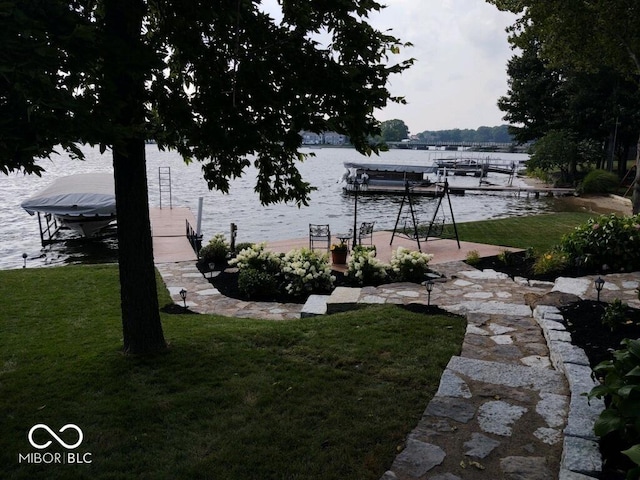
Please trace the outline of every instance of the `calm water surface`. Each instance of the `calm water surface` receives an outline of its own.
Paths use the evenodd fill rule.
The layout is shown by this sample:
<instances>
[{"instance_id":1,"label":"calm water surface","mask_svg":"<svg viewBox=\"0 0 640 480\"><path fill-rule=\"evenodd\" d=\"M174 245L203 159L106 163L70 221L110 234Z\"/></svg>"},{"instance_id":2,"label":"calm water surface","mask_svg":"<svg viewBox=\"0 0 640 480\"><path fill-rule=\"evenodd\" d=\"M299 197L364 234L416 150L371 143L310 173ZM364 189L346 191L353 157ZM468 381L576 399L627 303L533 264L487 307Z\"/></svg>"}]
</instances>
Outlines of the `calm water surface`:
<instances>
[{"instance_id":1,"label":"calm water surface","mask_svg":"<svg viewBox=\"0 0 640 480\"><path fill-rule=\"evenodd\" d=\"M172 152L160 152L155 145L147 145L147 166L150 206L159 206L158 167L171 167L173 207L190 207L196 216L199 196L203 198L202 229L205 242L217 233L228 234L232 222L238 226L237 242L255 242L308 236L308 223L330 223L332 232L346 232L353 224L354 197L342 193L342 185L338 181L344 172L343 161L432 165L434 159L455 155L461 152L394 150L369 159L350 149L321 148L305 150L316 155L298 166L304 178L318 189L312 194L309 206L298 208L294 205L261 206L254 190L255 170L250 168L244 178L232 181L230 194L209 191L201 175L200 164L186 165L178 155ZM0 269L21 268L23 264L22 254L27 253L27 267L116 259L116 244L113 230L97 240L75 239L70 233L63 235L65 241L41 248L37 217L31 217L20 207L20 203L58 177L75 173L94 172L112 172L110 153L101 156L98 150L86 147L86 161L74 161L64 155L40 162L47 172L41 177L20 174L0 175ZM455 221L460 222L545 212L553 209L553 200L521 197L505 194L468 194L464 196L451 196ZM358 221L376 221L376 229L393 229L403 197L387 196L360 196L358 203ZM436 203L434 199L420 198L415 201L416 214L421 224L430 220ZM474 186L479 183L475 177L449 177L451 185ZM510 161L524 159L524 154L495 154L489 156ZM506 184L507 176L495 174L486 179L492 183ZM472 153L473 158L487 158L487 154ZM514 185L522 183L516 179ZM163 207L167 203L163 196Z\"/></svg>"}]
</instances>

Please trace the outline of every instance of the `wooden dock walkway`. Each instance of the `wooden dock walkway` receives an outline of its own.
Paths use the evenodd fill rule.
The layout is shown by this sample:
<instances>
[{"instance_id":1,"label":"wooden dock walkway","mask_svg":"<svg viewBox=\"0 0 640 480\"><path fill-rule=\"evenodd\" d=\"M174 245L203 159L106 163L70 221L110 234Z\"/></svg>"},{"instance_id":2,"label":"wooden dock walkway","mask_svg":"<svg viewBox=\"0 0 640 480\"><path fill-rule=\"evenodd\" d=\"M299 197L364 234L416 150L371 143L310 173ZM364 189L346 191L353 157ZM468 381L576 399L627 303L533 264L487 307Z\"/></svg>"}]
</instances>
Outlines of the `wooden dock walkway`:
<instances>
[{"instance_id":1,"label":"wooden dock walkway","mask_svg":"<svg viewBox=\"0 0 640 480\"><path fill-rule=\"evenodd\" d=\"M186 233L186 221L195 229L196 221L194 216L189 208L183 207L175 207L173 208L150 208L150 215L154 256L155 263L166 263L188 261L197 261L197 256L188 239Z\"/></svg>"},{"instance_id":2,"label":"wooden dock walkway","mask_svg":"<svg viewBox=\"0 0 640 480\"><path fill-rule=\"evenodd\" d=\"M573 195L576 190L572 188L538 187L522 187L491 185L465 186L460 187L449 184L449 193L452 195L463 195L467 192L494 193L500 193L513 194L517 196L525 195L537 197L542 196L562 196ZM370 185L365 188L360 188L357 195L405 195L405 188L402 186L392 186ZM436 197L443 191L434 185L428 186L415 186L410 189L413 195L420 196ZM354 194L354 190L344 189L344 193Z\"/></svg>"}]
</instances>

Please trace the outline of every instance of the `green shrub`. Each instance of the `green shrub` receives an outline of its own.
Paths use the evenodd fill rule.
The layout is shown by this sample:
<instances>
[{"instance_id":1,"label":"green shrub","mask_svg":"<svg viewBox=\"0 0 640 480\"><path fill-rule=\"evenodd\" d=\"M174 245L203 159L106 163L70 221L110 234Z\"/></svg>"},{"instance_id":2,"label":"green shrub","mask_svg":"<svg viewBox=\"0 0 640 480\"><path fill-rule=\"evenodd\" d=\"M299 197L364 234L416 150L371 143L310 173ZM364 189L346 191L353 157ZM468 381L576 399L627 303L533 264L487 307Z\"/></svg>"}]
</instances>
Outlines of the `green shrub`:
<instances>
[{"instance_id":1,"label":"green shrub","mask_svg":"<svg viewBox=\"0 0 640 480\"><path fill-rule=\"evenodd\" d=\"M626 339L621 342L625 349L614 352L613 359L601 363L594 368L594 375L600 380L600 384L593 388L587 398L606 398L608 402L606 408L601 413L594 426L594 433L604 441L608 438L620 440L624 446L622 452L630 458L637 466L627 471L627 478L637 479L640 474L640 410L638 406L640 402L640 339L632 340Z\"/></svg>"},{"instance_id":2,"label":"green shrub","mask_svg":"<svg viewBox=\"0 0 640 480\"><path fill-rule=\"evenodd\" d=\"M473 266L477 266L480 262L480 256L478 250L471 250L466 254L466 258L465 261L468 265Z\"/></svg>"},{"instance_id":3,"label":"green shrub","mask_svg":"<svg viewBox=\"0 0 640 480\"><path fill-rule=\"evenodd\" d=\"M223 264L227 262L227 259L230 252L230 247L223 234L216 234L209 242L209 243L200 250L199 255L202 262L206 264L210 263Z\"/></svg>"},{"instance_id":4,"label":"green shrub","mask_svg":"<svg viewBox=\"0 0 640 480\"><path fill-rule=\"evenodd\" d=\"M503 249L498 253L497 257L500 262L504 265L507 266L511 266L514 262L514 255L513 251L507 249Z\"/></svg>"},{"instance_id":5,"label":"green shrub","mask_svg":"<svg viewBox=\"0 0 640 480\"><path fill-rule=\"evenodd\" d=\"M593 170L588 173L582 182L580 189L581 192L587 194L601 194L614 192L619 187L619 180L617 174L603 170Z\"/></svg>"},{"instance_id":6,"label":"green shrub","mask_svg":"<svg viewBox=\"0 0 640 480\"><path fill-rule=\"evenodd\" d=\"M250 299L261 298L267 298L278 292L278 280L274 275L265 271L251 268L246 268L241 270L240 270L238 278L238 288L240 293Z\"/></svg>"},{"instance_id":7,"label":"green shrub","mask_svg":"<svg viewBox=\"0 0 640 480\"><path fill-rule=\"evenodd\" d=\"M560 273L568 266L568 259L566 254L562 252L554 250L551 250L537 257L533 265L533 273L536 275L548 275Z\"/></svg>"},{"instance_id":8,"label":"green shrub","mask_svg":"<svg viewBox=\"0 0 640 480\"><path fill-rule=\"evenodd\" d=\"M631 271L640 269L640 216L618 216L614 214L609 214L590 219L584 224L576 228L575 231L563 237L560 246L561 250L567 254L572 264L599 270L624 271Z\"/></svg>"},{"instance_id":9,"label":"green shrub","mask_svg":"<svg viewBox=\"0 0 640 480\"><path fill-rule=\"evenodd\" d=\"M619 299L614 299L614 301L607 305L601 318L602 324L609 327L612 331L623 325L627 319L628 305Z\"/></svg>"},{"instance_id":10,"label":"green shrub","mask_svg":"<svg viewBox=\"0 0 640 480\"><path fill-rule=\"evenodd\" d=\"M543 182L551 184L554 180L550 173L546 171L539 168L527 168L527 172L530 177L536 178L543 181Z\"/></svg>"},{"instance_id":11,"label":"green shrub","mask_svg":"<svg viewBox=\"0 0 640 480\"><path fill-rule=\"evenodd\" d=\"M235 245L233 253L237 255L240 252L245 249L253 247L254 243L250 242L243 242Z\"/></svg>"}]
</instances>

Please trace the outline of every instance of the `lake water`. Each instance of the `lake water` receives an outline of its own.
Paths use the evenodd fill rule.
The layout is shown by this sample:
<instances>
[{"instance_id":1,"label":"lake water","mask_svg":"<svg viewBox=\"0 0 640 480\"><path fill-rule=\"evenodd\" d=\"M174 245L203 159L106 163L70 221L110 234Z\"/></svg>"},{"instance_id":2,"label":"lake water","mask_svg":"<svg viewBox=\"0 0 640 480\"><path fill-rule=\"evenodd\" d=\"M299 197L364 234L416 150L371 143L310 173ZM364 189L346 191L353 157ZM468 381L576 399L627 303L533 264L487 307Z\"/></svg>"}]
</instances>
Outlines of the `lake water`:
<instances>
[{"instance_id":1,"label":"lake water","mask_svg":"<svg viewBox=\"0 0 640 480\"><path fill-rule=\"evenodd\" d=\"M309 206L298 208L294 205L261 206L255 191L255 170L251 167L243 178L232 181L230 194L211 192L202 178L200 164L193 163L187 166L175 152L160 152L155 145L147 145L147 165L150 206L158 206L160 202L158 183L159 167L171 167L173 207L190 207L197 216L199 196L203 198L202 229L205 242L219 232L229 236L230 224L235 223L238 229L237 242L254 242L302 237L307 237L308 223L330 223L332 232L346 232L353 226L354 197L342 192L342 185L338 181L344 172L343 161L431 165L435 159L455 155L461 152L394 150L370 158L359 155L354 149L323 148L303 150L316 155L298 166L304 178L318 189L312 194ZM19 174L0 175L0 269L21 268L23 264L22 254L27 253L27 267L115 259L117 245L113 231L98 239L78 239L67 233L63 235L65 241L41 248L37 217L31 217L20 207L20 203L58 177L75 173L94 172L112 172L111 154L100 155L97 149L85 147L86 161L75 161L63 155L39 162L46 170L42 177ZM456 222L506 217L545 212L553 209L553 199L518 197L511 194L467 194L463 196L450 195ZM365 195L358 198L358 221L376 221L376 229L393 229L400 208L401 196L383 196ZM419 198L414 201L418 222L425 223L431 218L436 203L435 199ZM472 153L467 155L482 159L488 157L510 161L525 160L526 154L484 154ZM476 186L479 180L473 177L448 177L452 186ZM506 175L490 174L487 180L495 184L507 184ZM517 178L513 185L523 184ZM163 207L168 204L163 196Z\"/></svg>"}]
</instances>

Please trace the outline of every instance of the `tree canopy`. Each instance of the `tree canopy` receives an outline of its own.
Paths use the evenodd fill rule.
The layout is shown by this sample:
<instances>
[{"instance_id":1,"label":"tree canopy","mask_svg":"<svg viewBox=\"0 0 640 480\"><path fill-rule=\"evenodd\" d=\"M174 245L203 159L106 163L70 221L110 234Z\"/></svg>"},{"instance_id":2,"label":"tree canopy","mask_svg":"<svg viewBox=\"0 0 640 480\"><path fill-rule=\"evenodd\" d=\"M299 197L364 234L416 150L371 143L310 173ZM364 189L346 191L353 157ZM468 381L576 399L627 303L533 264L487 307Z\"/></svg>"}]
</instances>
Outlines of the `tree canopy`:
<instances>
[{"instance_id":1,"label":"tree canopy","mask_svg":"<svg viewBox=\"0 0 640 480\"><path fill-rule=\"evenodd\" d=\"M537 79L549 82L554 71L558 81L553 87L559 86L566 111L562 120L562 126L554 125L548 129L568 128L575 134L597 141L609 136L604 142L613 145L619 132L627 142L629 128L636 128L636 142L640 141L636 111L640 98L640 32L637 28L640 17L640 4L633 0L486 0L500 9L518 14L519 18L510 29L510 44L532 54L532 45L536 45L536 57L547 73L532 68L532 79L526 79L526 69L534 66L536 61L522 57L527 66L521 73L519 87L533 88ZM640 167L636 172L633 210L637 213L640 209ZM551 96L542 103L558 105ZM516 103L507 104L503 99L502 106L513 109ZM640 148L637 148L636 164L640 159ZM557 122L559 118L553 118L549 122ZM541 129L545 130L543 116ZM511 100L519 100L511 94ZM635 112L629 112L630 104Z\"/></svg>"},{"instance_id":2,"label":"tree canopy","mask_svg":"<svg viewBox=\"0 0 640 480\"><path fill-rule=\"evenodd\" d=\"M407 139L409 135L409 130L406 124L401 120L397 119L393 119L382 122L381 127L381 134L382 140L386 142L393 141L401 141Z\"/></svg>"},{"instance_id":3,"label":"tree canopy","mask_svg":"<svg viewBox=\"0 0 640 480\"><path fill-rule=\"evenodd\" d=\"M339 2L304 2L280 0L283 21L277 21L260 9L260 0L238 0L234 2L183 0L7 0L0 5L0 39L5 47L0 55L0 168L5 173L17 171L40 174L42 170L36 159L50 156L57 146L81 158L77 143L86 143L112 149L116 184L120 272L125 350L133 353L161 350L164 344L158 313L148 212L144 149L144 141L153 138L161 149L175 149L188 161L202 161L203 174L210 188L227 192L230 178L239 177L250 163L246 156L253 153L258 174L255 189L262 203L284 201L307 203L312 187L300 176L295 163L301 159L299 130L346 133L359 151L368 155L378 149L368 141L381 132L373 112L390 102L403 102L402 98L392 97L387 89L388 78L410 67L412 60L393 62L392 57L405 45L388 33L373 29L367 16L384 8L375 0L347 0Z\"/></svg>"}]
</instances>

